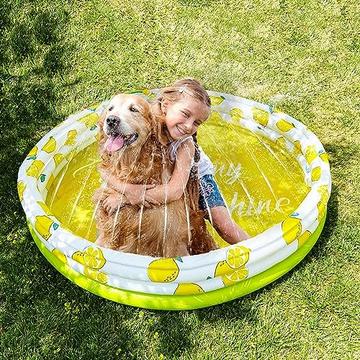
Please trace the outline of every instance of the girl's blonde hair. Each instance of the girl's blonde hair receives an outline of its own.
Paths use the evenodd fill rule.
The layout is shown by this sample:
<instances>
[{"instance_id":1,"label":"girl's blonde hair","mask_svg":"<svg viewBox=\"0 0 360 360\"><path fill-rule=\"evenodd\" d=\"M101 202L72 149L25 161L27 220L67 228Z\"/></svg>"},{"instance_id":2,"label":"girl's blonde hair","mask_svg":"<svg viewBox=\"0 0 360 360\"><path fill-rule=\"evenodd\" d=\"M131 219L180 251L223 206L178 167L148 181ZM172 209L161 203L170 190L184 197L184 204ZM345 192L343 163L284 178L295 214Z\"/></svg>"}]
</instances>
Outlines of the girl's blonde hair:
<instances>
[{"instance_id":1,"label":"girl's blonde hair","mask_svg":"<svg viewBox=\"0 0 360 360\"><path fill-rule=\"evenodd\" d=\"M200 82L192 78L185 78L176 81L170 86L161 89L160 93L157 99L160 104L165 100L172 102L178 101L182 99L184 95L191 96L205 105L210 109L211 105L210 98L206 91Z\"/></svg>"}]
</instances>

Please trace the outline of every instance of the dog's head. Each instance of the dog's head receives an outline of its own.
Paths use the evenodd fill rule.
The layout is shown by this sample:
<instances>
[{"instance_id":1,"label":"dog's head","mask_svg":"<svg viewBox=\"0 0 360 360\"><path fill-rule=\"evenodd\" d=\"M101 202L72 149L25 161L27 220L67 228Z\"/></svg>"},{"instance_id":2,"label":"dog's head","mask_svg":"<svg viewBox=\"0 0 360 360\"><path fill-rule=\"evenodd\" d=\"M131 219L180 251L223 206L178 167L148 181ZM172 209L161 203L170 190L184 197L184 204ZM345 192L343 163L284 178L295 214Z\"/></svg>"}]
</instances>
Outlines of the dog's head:
<instances>
[{"instance_id":1,"label":"dog's head","mask_svg":"<svg viewBox=\"0 0 360 360\"><path fill-rule=\"evenodd\" d=\"M139 96L124 94L119 94L114 96L111 100L100 121L101 137L105 152L113 153L131 147L136 147L145 141L148 135L152 130L154 126L154 118L151 112L149 103L144 99Z\"/></svg>"},{"instance_id":2,"label":"dog's head","mask_svg":"<svg viewBox=\"0 0 360 360\"><path fill-rule=\"evenodd\" d=\"M139 96L128 94L117 94L111 100L100 120L100 141L103 146L103 150L109 153L113 153L124 150L141 147L148 138L152 132L160 143L165 144L169 141L166 132L166 128L162 121L154 116L151 106L146 100Z\"/></svg>"}]
</instances>

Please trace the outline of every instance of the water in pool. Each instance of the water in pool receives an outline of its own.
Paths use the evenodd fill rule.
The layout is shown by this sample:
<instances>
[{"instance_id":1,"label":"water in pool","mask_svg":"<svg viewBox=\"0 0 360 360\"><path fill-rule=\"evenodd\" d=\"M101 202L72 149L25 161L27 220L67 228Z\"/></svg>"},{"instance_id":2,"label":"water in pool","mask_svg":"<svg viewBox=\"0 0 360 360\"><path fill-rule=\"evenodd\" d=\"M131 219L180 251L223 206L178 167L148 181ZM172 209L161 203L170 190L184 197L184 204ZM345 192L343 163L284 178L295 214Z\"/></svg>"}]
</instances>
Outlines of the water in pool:
<instances>
[{"instance_id":1,"label":"water in pool","mask_svg":"<svg viewBox=\"0 0 360 360\"><path fill-rule=\"evenodd\" d=\"M256 135L236 124L220 121L213 115L208 121L199 128L198 135L198 141L204 151L211 159L215 167L215 178L226 202L229 210L236 223L253 236L281 221L295 210L310 190L304 181L303 172L294 156L287 151L280 142L274 142L264 137ZM93 143L73 157L71 161L62 169L49 190L46 202L54 214L65 227L77 235L95 242L96 236L96 226L93 215L95 206L92 201L93 192L100 186L100 179L97 169L99 159L97 143ZM227 246L208 223L208 228L220 246Z\"/></svg>"}]
</instances>

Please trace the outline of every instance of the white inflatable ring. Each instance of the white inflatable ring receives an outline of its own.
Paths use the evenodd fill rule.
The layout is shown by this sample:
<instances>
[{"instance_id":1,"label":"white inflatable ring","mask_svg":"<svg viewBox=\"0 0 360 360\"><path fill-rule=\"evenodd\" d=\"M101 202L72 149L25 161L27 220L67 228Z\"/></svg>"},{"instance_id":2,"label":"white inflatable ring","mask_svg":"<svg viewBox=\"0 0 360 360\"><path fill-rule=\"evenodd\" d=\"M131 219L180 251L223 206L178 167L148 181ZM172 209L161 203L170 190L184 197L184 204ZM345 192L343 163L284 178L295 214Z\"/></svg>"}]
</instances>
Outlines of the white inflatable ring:
<instances>
[{"instance_id":1,"label":"white inflatable ring","mask_svg":"<svg viewBox=\"0 0 360 360\"><path fill-rule=\"evenodd\" d=\"M304 172L309 191L305 198L294 212L283 221L252 238L241 243L216 250L206 254L176 258L159 258L123 253L100 247L64 228L61 223L51 212L46 203L47 192L51 183L68 161L71 155L83 149L96 140L98 118L107 102L101 104L95 108L87 109L71 116L43 137L31 151L19 169L18 182L18 193L27 218L28 225L36 243L48 260L64 275L82 287L103 297L126 304L153 309L190 309L204 307L231 300L262 287L291 269L307 254L319 236L325 220L327 204L331 190L331 180L328 159L323 147L318 138L301 123L288 115L271 111L269 106L235 96L209 91L212 98L221 100L212 105L212 110L220 113L225 121L229 119L257 134L273 139L281 138L287 151L298 151L297 159ZM159 90L142 91L141 96L154 96Z\"/></svg>"}]
</instances>

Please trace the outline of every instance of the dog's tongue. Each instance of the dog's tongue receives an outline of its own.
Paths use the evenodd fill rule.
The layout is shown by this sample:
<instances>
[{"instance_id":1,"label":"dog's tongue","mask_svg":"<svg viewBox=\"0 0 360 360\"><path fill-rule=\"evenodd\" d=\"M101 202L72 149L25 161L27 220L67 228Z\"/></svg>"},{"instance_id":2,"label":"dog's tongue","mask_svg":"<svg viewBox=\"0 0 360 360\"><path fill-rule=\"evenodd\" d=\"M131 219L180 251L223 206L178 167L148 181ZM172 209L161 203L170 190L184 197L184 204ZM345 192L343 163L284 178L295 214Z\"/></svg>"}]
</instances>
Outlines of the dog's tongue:
<instances>
[{"instance_id":1,"label":"dog's tongue","mask_svg":"<svg viewBox=\"0 0 360 360\"><path fill-rule=\"evenodd\" d=\"M110 137L106 140L105 145L106 150L110 152L113 152L118 150L122 148L124 144L124 140L122 136L120 135L119 135L115 137Z\"/></svg>"}]
</instances>

